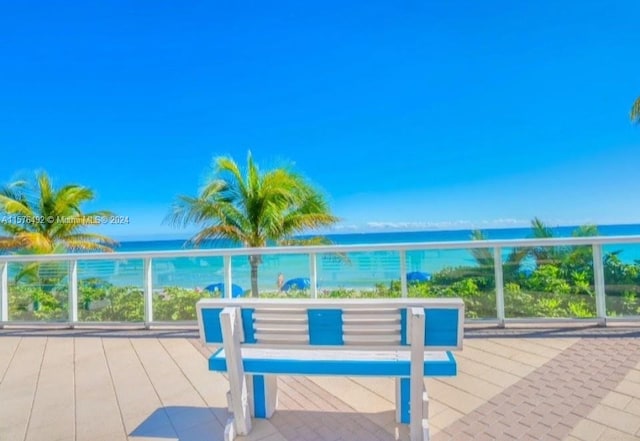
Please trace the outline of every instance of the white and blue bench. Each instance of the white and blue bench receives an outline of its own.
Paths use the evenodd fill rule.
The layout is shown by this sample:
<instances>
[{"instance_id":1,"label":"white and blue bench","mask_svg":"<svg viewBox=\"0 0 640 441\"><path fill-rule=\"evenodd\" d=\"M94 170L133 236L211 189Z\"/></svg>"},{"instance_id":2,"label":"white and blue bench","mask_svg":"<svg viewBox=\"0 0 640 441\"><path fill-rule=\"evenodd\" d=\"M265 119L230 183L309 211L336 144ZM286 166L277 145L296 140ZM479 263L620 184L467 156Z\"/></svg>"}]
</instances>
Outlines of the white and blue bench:
<instances>
[{"instance_id":1,"label":"white and blue bench","mask_svg":"<svg viewBox=\"0 0 640 441\"><path fill-rule=\"evenodd\" d=\"M197 303L197 312L200 334L204 343L219 347L209 359L209 370L227 373L230 387L227 397L232 416L225 430L225 440L231 440L237 435L247 435L251 430L251 417L270 418L275 409L277 400L277 375L367 376L396 378L396 421L409 425L411 441L428 440L428 397L424 387L423 377L444 377L457 375L457 363L451 351L462 349L464 314L464 305L461 299L290 300L274 299L203 299Z\"/></svg>"}]
</instances>

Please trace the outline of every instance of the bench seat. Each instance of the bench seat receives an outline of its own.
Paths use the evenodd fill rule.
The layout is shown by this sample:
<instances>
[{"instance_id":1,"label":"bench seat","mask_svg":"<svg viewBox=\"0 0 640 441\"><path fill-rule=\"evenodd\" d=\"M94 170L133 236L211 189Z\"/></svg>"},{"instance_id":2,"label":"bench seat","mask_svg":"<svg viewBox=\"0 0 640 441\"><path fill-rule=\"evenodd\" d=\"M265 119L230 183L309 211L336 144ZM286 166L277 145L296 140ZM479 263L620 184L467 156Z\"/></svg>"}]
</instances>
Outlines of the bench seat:
<instances>
[{"instance_id":1,"label":"bench seat","mask_svg":"<svg viewBox=\"0 0 640 441\"><path fill-rule=\"evenodd\" d=\"M242 364L246 374L323 375L362 376L377 376L410 377L410 351L350 350L284 349L267 349L247 347L242 347L241 352ZM456 360L450 351L425 351L424 366L424 377L456 376L457 372ZM209 370L227 373L227 365L224 348L220 348L209 359Z\"/></svg>"}]
</instances>

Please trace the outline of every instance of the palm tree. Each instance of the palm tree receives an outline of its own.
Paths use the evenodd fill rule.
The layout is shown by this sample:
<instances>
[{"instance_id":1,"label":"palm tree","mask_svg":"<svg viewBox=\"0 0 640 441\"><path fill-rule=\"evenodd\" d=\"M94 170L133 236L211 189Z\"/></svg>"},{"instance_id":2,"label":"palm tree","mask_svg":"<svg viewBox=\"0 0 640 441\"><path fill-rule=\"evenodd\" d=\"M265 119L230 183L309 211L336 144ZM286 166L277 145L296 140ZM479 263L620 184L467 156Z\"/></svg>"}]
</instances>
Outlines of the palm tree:
<instances>
[{"instance_id":1,"label":"palm tree","mask_svg":"<svg viewBox=\"0 0 640 441\"><path fill-rule=\"evenodd\" d=\"M503 264L503 272L505 282L517 279L522 262L526 257L529 252L525 249L514 247L509 254L506 261ZM492 249L488 248L472 248L471 252L477 264L479 271L488 277L492 277L494 272L494 258ZM478 241L487 240L486 234L478 229L471 232L471 240Z\"/></svg>"},{"instance_id":2,"label":"palm tree","mask_svg":"<svg viewBox=\"0 0 640 441\"><path fill-rule=\"evenodd\" d=\"M556 247L536 247L531 250L531 255L535 258L537 266L553 262L557 260L560 250ZM535 217L531 222L531 228L532 232L531 237L537 239L545 239L554 237L553 230L538 217Z\"/></svg>"},{"instance_id":3,"label":"palm tree","mask_svg":"<svg viewBox=\"0 0 640 441\"><path fill-rule=\"evenodd\" d=\"M332 215L324 197L301 176L288 168L278 168L261 173L250 152L247 158L247 165L244 176L237 163L231 157L219 157L214 160L213 174L196 197L179 196L167 218L170 223L183 226L194 224L200 227L200 231L190 239L196 246L210 239L226 239L246 247L264 247L271 243L282 244L290 244L296 235L305 231L334 224L338 219ZM251 271L251 290L254 297L258 296L258 267L261 262L261 255L249 255Z\"/></svg>"},{"instance_id":4,"label":"palm tree","mask_svg":"<svg viewBox=\"0 0 640 441\"><path fill-rule=\"evenodd\" d=\"M592 247L588 245L580 245L565 248L565 253L562 258L561 273L567 278L573 276L571 274L584 273L589 280L593 280L593 260ZM586 224L578 227L572 231L572 237L595 237L600 234L596 225L590 224Z\"/></svg>"},{"instance_id":5,"label":"palm tree","mask_svg":"<svg viewBox=\"0 0 640 441\"><path fill-rule=\"evenodd\" d=\"M86 251L110 251L116 242L106 236L85 231L87 227L96 224L96 219L113 214L107 211L98 211L84 214L81 205L94 199L94 193L90 188L72 184L55 189L47 172L38 172L34 181L18 181L0 189L0 228L6 235L0 238L0 251L18 251L32 253L44 253Z\"/></svg>"},{"instance_id":6,"label":"palm tree","mask_svg":"<svg viewBox=\"0 0 640 441\"><path fill-rule=\"evenodd\" d=\"M640 97L638 97L634 103L631 108L630 115L631 121L635 123L640 124Z\"/></svg>"},{"instance_id":7,"label":"palm tree","mask_svg":"<svg viewBox=\"0 0 640 441\"><path fill-rule=\"evenodd\" d=\"M578 246L568 246L536 247L530 252L535 259L537 267L547 264L558 266L562 274L568 276L574 271L589 269L592 273L592 256L591 247L583 245ZM535 238L553 238L554 234L552 229L546 225L543 221L536 217L532 221L532 236ZM598 236L599 232L597 226L590 224L585 224L578 227L572 231L572 237L591 237Z\"/></svg>"}]
</instances>

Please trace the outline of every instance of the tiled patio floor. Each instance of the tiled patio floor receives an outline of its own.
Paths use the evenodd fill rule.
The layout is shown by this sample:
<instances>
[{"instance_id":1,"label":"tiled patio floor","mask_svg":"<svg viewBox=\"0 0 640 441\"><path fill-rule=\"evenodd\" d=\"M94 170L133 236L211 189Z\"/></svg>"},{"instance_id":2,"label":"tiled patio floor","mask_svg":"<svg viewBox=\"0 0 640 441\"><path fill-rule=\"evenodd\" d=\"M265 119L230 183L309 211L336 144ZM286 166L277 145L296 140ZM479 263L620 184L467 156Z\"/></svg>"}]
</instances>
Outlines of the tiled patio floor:
<instances>
[{"instance_id":1,"label":"tiled patio floor","mask_svg":"<svg viewBox=\"0 0 640 441\"><path fill-rule=\"evenodd\" d=\"M223 440L223 428L228 417L225 395L228 386L223 375L207 371L205 357L209 350L201 346L195 331L33 330L0 329L0 440L94 441L164 441L171 440L190 441ZM640 439L640 329L497 330L469 329L462 352L458 353L459 375L449 380L426 380L430 398L430 420L432 440L534 440L603 441ZM282 377L278 410L271 420L257 420L249 440L277 441L282 440L355 441L407 439L407 429L394 423L394 387L392 379L321 377Z\"/></svg>"}]
</instances>

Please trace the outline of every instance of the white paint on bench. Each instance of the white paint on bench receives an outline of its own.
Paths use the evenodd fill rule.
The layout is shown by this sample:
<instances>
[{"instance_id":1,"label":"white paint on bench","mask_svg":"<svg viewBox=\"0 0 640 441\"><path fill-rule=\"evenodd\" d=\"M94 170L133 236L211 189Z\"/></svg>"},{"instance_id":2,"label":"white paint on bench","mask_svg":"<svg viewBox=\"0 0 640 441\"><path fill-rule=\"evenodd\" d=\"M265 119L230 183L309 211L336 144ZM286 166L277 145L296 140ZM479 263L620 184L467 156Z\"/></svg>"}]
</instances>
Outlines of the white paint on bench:
<instances>
[{"instance_id":1,"label":"white paint on bench","mask_svg":"<svg viewBox=\"0 0 640 441\"><path fill-rule=\"evenodd\" d=\"M336 350L324 349L320 351L313 349L270 349L255 347L241 347L242 359L267 359L300 360L315 360L319 361L324 360L365 361L410 361L411 353L409 350L399 351L378 351L374 350L364 351ZM448 361L449 359L445 352L424 351L424 361ZM215 358L224 359L226 354L224 349L215 353Z\"/></svg>"},{"instance_id":2,"label":"white paint on bench","mask_svg":"<svg viewBox=\"0 0 640 441\"><path fill-rule=\"evenodd\" d=\"M249 408L248 393L242 362L240 355L240 334L238 331L241 327L239 309L235 308L225 308L220 315L222 330L224 341L223 346L227 356L227 369L230 386L230 393L231 401L230 406L233 410L233 419L232 423L233 427L225 429L225 438L229 432L230 440L234 438L235 434L242 435L248 435L252 428Z\"/></svg>"},{"instance_id":3,"label":"white paint on bench","mask_svg":"<svg viewBox=\"0 0 640 441\"><path fill-rule=\"evenodd\" d=\"M411 351L411 375L410 379L411 383L410 396L410 437L411 441L428 441L429 436L427 427L426 434L423 427L424 419L424 411L423 392L425 388L423 380L424 376L423 366L424 346L425 312L423 308L410 308L408 311L410 318L411 340L412 338Z\"/></svg>"}]
</instances>

